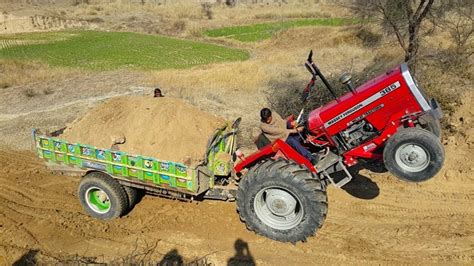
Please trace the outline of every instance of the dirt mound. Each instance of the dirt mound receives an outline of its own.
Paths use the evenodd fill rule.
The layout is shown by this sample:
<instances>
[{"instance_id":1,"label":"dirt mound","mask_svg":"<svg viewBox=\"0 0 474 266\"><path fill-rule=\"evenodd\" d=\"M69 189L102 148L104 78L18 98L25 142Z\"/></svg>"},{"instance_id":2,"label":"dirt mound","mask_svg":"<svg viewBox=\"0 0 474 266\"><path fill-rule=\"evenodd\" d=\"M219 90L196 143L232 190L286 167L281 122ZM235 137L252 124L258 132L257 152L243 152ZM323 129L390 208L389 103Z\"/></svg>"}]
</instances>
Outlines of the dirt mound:
<instances>
[{"instance_id":1,"label":"dirt mound","mask_svg":"<svg viewBox=\"0 0 474 266\"><path fill-rule=\"evenodd\" d=\"M140 96L124 96L111 99L95 107L82 118L71 123L60 137L69 141L92 145L103 148L111 148L114 142L120 142L124 138L125 142L114 147L132 154L155 157L159 159L191 164L195 164L202 160L209 137L213 134L216 129L224 124L224 120L204 112L179 99L166 97L160 98L152 98Z\"/></svg>"}]
</instances>

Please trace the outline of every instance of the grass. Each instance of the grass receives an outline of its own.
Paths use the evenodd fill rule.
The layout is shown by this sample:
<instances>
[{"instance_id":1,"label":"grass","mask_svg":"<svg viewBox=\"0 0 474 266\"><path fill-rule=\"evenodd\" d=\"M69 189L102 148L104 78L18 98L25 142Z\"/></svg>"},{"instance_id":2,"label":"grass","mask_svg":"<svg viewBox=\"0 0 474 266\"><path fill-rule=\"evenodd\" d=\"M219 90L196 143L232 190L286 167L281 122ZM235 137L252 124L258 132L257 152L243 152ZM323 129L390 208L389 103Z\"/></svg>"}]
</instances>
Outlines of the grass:
<instances>
[{"instance_id":1,"label":"grass","mask_svg":"<svg viewBox=\"0 0 474 266\"><path fill-rule=\"evenodd\" d=\"M323 18L319 19L311 19L289 20L280 22L256 24L240 26L227 27L209 30L205 31L205 35L211 37L223 37L235 39L244 42L255 42L271 38L274 33L279 31L297 27L314 26L339 26L356 23L358 20L345 18Z\"/></svg>"},{"instance_id":2,"label":"grass","mask_svg":"<svg viewBox=\"0 0 474 266\"><path fill-rule=\"evenodd\" d=\"M228 48L221 46L153 35L149 35L125 32L74 31L58 33L40 33L20 34L1 37L0 43L24 41L22 45L7 46L0 50L0 59L11 59L29 61L39 61L54 66L98 70L110 70L122 68L141 70L155 69L184 68L204 64L229 61L245 60L249 58L248 52L241 50Z\"/></svg>"}]
</instances>

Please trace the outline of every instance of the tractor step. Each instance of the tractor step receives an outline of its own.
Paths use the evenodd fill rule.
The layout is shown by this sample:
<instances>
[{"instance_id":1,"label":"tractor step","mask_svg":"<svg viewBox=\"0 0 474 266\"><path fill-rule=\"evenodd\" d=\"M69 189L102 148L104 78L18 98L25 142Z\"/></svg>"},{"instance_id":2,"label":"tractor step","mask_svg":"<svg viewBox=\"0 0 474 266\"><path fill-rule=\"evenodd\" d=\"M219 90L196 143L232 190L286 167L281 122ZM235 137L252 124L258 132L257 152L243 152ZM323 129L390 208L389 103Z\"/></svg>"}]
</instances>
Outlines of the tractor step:
<instances>
[{"instance_id":1,"label":"tractor step","mask_svg":"<svg viewBox=\"0 0 474 266\"><path fill-rule=\"evenodd\" d=\"M332 184L336 187L339 188L345 185L351 181L352 180L352 176L345 166L342 162L341 160L339 161L338 162L339 166L342 168L346 175L345 177L340 180L336 183L332 177L324 170L322 171L323 175L327 177Z\"/></svg>"},{"instance_id":2,"label":"tractor step","mask_svg":"<svg viewBox=\"0 0 474 266\"><path fill-rule=\"evenodd\" d=\"M325 171L324 170L335 164L340 160L340 156L339 156L331 151L329 151L329 153L313 167L319 172Z\"/></svg>"},{"instance_id":3,"label":"tractor step","mask_svg":"<svg viewBox=\"0 0 474 266\"><path fill-rule=\"evenodd\" d=\"M317 172L322 173L335 187L339 188L350 182L352 180L352 176L342 161L342 158L336 154L330 151L327 156L326 156L320 161L315 165L315 170L316 168ZM334 181L334 180L326 170L327 169L336 164L338 164L338 168L342 169L344 172L346 176L337 182Z\"/></svg>"}]
</instances>

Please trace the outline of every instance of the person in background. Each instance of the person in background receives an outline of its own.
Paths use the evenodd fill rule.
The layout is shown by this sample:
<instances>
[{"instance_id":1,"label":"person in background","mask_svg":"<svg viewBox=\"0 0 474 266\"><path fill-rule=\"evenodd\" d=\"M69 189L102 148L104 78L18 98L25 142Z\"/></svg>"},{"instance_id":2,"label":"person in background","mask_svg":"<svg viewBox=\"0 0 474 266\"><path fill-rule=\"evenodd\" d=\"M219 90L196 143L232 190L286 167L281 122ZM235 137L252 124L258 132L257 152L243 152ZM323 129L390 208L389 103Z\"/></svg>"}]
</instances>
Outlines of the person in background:
<instances>
[{"instance_id":1,"label":"person in background","mask_svg":"<svg viewBox=\"0 0 474 266\"><path fill-rule=\"evenodd\" d=\"M261 119L260 128L264 136L271 142L273 142L278 139L282 139L283 140L299 153L312 163L315 164L315 158L313 158L311 152L300 143L300 137L297 133L304 131L304 127L295 127L297 123L290 123L283 119L278 113L274 112L267 108L263 108L260 113Z\"/></svg>"},{"instance_id":2,"label":"person in background","mask_svg":"<svg viewBox=\"0 0 474 266\"><path fill-rule=\"evenodd\" d=\"M164 97L164 95L162 93L160 88L155 88L154 91L154 95L155 99L157 97Z\"/></svg>"}]
</instances>

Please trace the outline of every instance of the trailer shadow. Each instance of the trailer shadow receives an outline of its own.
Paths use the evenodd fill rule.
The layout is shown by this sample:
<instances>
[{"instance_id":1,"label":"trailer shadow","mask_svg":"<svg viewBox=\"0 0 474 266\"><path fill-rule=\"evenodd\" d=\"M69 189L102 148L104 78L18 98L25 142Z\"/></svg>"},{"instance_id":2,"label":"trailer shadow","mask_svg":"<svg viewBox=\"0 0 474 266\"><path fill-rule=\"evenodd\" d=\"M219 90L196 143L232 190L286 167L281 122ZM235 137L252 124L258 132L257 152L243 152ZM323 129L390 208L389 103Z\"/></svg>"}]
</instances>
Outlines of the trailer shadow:
<instances>
[{"instance_id":1,"label":"trailer shadow","mask_svg":"<svg viewBox=\"0 0 474 266\"><path fill-rule=\"evenodd\" d=\"M379 187L376 182L373 181L369 178L359 173L364 168L373 171L365 166L367 165L357 165L350 169L350 172L353 178L350 182L342 187L342 189L352 196L360 199L369 200L376 198L380 193ZM341 179L344 177L343 173L339 172L334 174L335 181ZM376 170L372 172L377 172Z\"/></svg>"}]
</instances>

